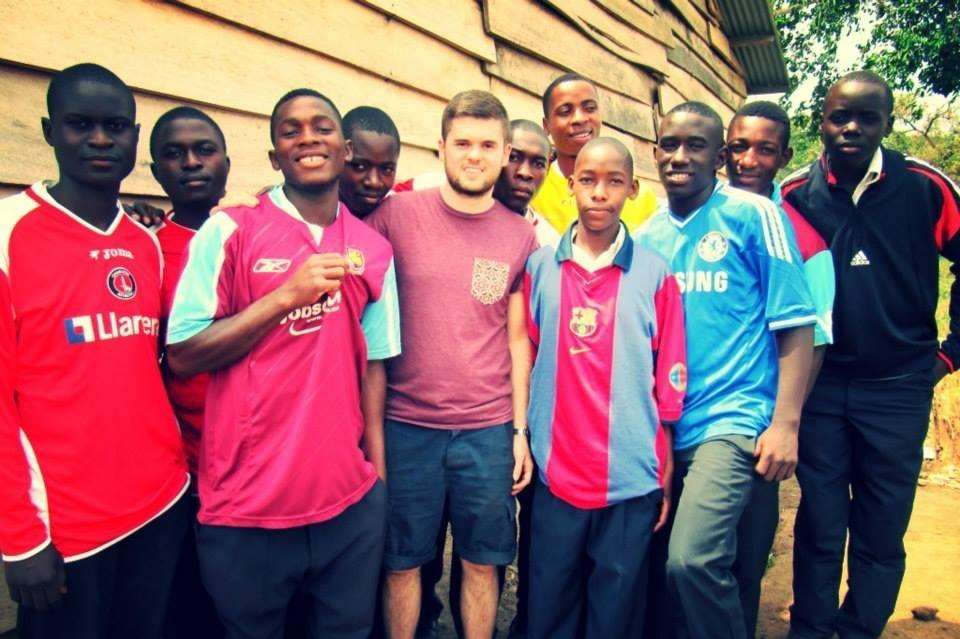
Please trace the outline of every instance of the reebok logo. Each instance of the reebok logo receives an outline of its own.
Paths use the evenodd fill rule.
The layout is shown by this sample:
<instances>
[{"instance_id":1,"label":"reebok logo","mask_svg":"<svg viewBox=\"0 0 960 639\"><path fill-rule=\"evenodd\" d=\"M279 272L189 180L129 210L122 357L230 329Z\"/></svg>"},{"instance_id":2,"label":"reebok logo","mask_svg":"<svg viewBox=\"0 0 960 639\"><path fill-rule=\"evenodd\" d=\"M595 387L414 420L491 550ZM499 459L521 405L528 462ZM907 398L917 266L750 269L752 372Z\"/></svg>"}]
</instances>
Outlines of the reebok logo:
<instances>
[{"instance_id":1,"label":"reebok logo","mask_svg":"<svg viewBox=\"0 0 960 639\"><path fill-rule=\"evenodd\" d=\"M285 272L289 269L291 262L289 259L277 258L261 258L254 264L253 271L255 273L281 273Z\"/></svg>"},{"instance_id":2,"label":"reebok logo","mask_svg":"<svg viewBox=\"0 0 960 639\"><path fill-rule=\"evenodd\" d=\"M850 262L850 266L868 266L871 264L870 261L866 255L863 250L859 250L853 257Z\"/></svg>"}]
</instances>

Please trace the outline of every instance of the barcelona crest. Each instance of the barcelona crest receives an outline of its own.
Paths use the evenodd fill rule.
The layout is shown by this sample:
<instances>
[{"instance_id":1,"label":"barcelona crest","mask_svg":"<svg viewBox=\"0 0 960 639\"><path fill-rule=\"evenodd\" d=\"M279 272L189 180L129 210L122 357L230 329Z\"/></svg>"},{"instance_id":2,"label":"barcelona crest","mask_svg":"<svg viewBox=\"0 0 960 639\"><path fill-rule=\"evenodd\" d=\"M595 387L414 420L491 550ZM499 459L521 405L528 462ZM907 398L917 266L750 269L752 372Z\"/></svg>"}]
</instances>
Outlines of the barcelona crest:
<instances>
[{"instance_id":1,"label":"barcelona crest","mask_svg":"<svg viewBox=\"0 0 960 639\"><path fill-rule=\"evenodd\" d=\"M572 316L569 323L569 330L582 339L592 335L596 332L598 324L598 310L593 308L585 307L574 307L572 311Z\"/></svg>"},{"instance_id":2,"label":"barcelona crest","mask_svg":"<svg viewBox=\"0 0 960 639\"><path fill-rule=\"evenodd\" d=\"M353 248L347 248L346 255L349 266L349 272L355 275L359 275L364 272L365 264L365 258L363 253L359 249Z\"/></svg>"}]
</instances>

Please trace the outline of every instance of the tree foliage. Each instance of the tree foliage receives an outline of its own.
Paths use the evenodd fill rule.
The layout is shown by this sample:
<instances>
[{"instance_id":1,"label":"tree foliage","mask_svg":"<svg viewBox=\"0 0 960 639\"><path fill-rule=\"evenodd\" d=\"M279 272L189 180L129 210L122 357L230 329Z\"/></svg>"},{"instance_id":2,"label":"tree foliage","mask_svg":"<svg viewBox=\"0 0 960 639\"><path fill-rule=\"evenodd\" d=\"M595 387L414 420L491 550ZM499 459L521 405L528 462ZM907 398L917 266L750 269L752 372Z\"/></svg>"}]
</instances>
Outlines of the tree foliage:
<instances>
[{"instance_id":1,"label":"tree foliage","mask_svg":"<svg viewBox=\"0 0 960 639\"><path fill-rule=\"evenodd\" d=\"M865 29L870 32L860 46L856 67L872 69L885 77L894 89L922 96L932 94L951 96L960 92L960 0L818 0L773 0L775 15L793 88L808 78L816 79L812 95L799 103L794 103L793 114L799 127L814 128L827 89L841 74L854 69L843 68L838 56L838 44Z\"/></svg>"}]
</instances>

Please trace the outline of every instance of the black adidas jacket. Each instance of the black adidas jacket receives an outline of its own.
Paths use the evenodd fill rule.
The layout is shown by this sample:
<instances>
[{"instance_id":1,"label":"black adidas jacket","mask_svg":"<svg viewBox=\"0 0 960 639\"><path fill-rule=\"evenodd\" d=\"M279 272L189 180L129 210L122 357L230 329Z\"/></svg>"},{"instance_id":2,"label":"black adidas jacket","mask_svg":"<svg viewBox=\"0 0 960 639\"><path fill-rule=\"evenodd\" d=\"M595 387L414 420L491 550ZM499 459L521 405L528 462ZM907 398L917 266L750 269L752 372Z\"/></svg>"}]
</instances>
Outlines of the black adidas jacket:
<instances>
[{"instance_id":1,"label":"black adidas jacket","mask_svg":"<svg viewBox=\"0 0 960 639\"><path fill-rule=\"evenodd\" d=\"M938 298L938 253L955 263L950 269L956 278L960 271L960 191L946 176L927 164L884 148L882 177L865 191L855 206L849 193L837 186L823 158L782 184L784 207L792 207L818 231L831 248L837 280L833 315L834 344L827 349L825 365L856 378L877 379L930 370L938 356L953 370L960 366L960 283L955 279L950 294L950 334L940 345L934 316Z\"/></svg>"}]
</instances>

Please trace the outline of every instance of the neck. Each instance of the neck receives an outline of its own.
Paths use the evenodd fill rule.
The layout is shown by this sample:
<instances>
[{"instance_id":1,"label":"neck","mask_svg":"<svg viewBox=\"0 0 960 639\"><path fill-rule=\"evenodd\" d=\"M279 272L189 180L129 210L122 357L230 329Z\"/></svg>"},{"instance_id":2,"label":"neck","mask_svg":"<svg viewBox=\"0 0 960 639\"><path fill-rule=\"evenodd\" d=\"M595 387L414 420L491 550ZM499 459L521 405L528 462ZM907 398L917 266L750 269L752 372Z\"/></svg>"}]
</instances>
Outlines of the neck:
<instances>
[{"instance_id":1,"label":"neck","mask_svg":"<svg viewBox=\"0 0 960 639\"><path fill-rule=\"evenodd\" d=\"M492 189L481 195L469 195L461 193L453 188L447 180L441 187L440 192L442 200L451 208L462 213L473 214L478 214L488 211L495 201L492 195Z\"/></svg>"},{"instance_id":2,"label":"neck","mask_svg":"<svg viewBox=\"0 0 960 639\"><path fill-rule=\"evenodd\" d=\"M86 222L102 230L109 228L118 213L117 203L119 194L119 182L115 187L107 188L101 188L80 183L68 178L61 176L60 181L48 189L48 193L62 206L75 214Z\"/></svg>"},{"instance_id":3,"label":"neck","mask_svg":"<svg viewBox=\"0 0 960 639\"><path fill-rule=\"evenodd\" d=\"M307 190L301 189L288 183L284 184L283 189L284 193L306 222L325 227L329 225L335 220L339 205L338 192L338 185L336 181L331 184L315 190Z\"/></svg>"},{"instance_id":4,"label":"neck","mask_svg":"<svg viewBox=\"0 0 960 639\"><path fill-rule=\"evenodd\" d=\"M216 202L212 205L205 203L180 203L182 204L173 203L173 207L176 223L180 225L197 231L203 223L207 220L211 211L216 206Z\"/></svg>"},{"instance_id":5,"label":"neck","mask_svg":"<svg viewBox=\"0 0 960 639\"><path fill-rule=\"evenodd\" d=\"M569 177L574 171L576 159L577 155L563 155L558 152L557 157L557 163L560 170L564 177Z\"/></svg>"},{"instance_id":6,"label":"neck","mask_svg":"<svg viewBox=\"0 0 960 639\"><path fill-rule=\"evenodd\" d=\"M862 180L868 171L870 163L866 162L863 166L857 167L846 166L841 162L834 162L828 157L828 164L837 181L838 185L848 191L853 191Z\"/></svg>"},{"instance_id":7,"label":"neck","mask_svg":"<svg viewBox=\"0 0 960 639\"><path fill-rule=\"evenodd\" d=\"M595 231L589 229L581 223L578 223L574 243L579 247L584 249L594 257L596 257L610 248L616 239L621 225L618 223L607 228Z\"/></svg>"},{"instance_id":8,"label":"neck","mask_svg":"<svg viewBox=\"0 0 960 639\"><path fill-rule=\"evenodd\" d=\"M708 187L697 193L688 197L681 198L673 197L668 194L668 200L671 212L676 215L684 218L704 205L713 193L716 183L715 177Z\"/></svg>"}]
</instances>

